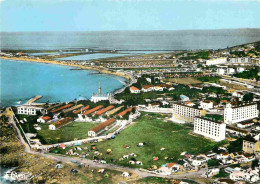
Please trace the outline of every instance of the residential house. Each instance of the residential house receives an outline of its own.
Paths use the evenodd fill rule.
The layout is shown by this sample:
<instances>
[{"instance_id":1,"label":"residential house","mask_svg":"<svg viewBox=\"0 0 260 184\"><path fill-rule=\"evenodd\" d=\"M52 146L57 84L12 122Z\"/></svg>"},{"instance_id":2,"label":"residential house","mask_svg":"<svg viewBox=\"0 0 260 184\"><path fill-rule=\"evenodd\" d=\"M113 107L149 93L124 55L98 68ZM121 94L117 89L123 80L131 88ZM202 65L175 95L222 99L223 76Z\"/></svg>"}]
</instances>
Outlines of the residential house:
<instances>
[{"instance_id":1,"label":"residential house","mask_svg":"<svg viewBox=\"0 0 260 184\"><path fill-rule=\"evenodd\" d=\"M184 103L186 106L193 107L195 104L192 102L189 101Z\"/></svg>"},{"instance_id":2,"label":"residential house","mask_svg":"<svg viewBox=\"0 0 260 184\"><path fill-rule=\"evenodd\" d=\"M152 85L143 85L141 90L144 92L149 92L154 90L154 86Z\"/></svg>"},{"instance_id":3,"label":"residential house","mask_svg":"<svg viewBox=\"0 0 260 184\"><path fill-rule=\"evenodd\" d=\"M49 130L56 130L56 126L54 124L50 124L49 126Z\"/></svg>"},{"instance_id":4,"label":"residential house","mask_svg":"<svg viewBox=\"0 0 260 184\"><path fill-rule=\"evenodd\" d=\"M51 120L51 117L47 116L42 116L36 120L38 121L36 122L44 123L49 122L47 121Z\"/></svg>"},{"instance_id":5,"label":"residential house","mask_svg":"<svg viewBox=\"0 0 260 184\"><path fill-rule=\"evenodd\" d=\"M132 93L136 93L136 94L141 92L140 89L137 88L133 86L130 87L130 92Z\"/></svg>"},{"instance_id":6,"label":"residential house","mask_svg":"<svg viewBox=\"0 0 260 184\"><path fill-rule=\"evenodd\" d=\"M206 101L201 101L200 104L201 108L205 110L208 110L213 109L213 105L214 105L212 101L208 101L204 100Z\"/></svg>"}]
</instances>

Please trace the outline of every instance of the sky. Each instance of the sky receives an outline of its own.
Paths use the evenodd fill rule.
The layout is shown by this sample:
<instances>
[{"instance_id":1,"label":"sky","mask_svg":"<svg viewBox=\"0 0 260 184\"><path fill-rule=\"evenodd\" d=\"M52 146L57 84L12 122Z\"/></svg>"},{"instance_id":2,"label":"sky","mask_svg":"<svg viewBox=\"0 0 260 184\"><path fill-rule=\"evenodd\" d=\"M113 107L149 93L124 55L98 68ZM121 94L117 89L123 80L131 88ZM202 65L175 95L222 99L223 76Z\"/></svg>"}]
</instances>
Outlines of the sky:
<instances>
[{"instance_id":1,"label":"sky","mask_svg":"<svg viewBox=\"0 0 260 184\"><path fill-rule=\"evenodd\" d=\"M236 28L260 28L260 0L0 0L0 31L5 32L42 31L95 31L118 30L176 30L199 29L213 29Z\"/></svg>"}]
</instances>

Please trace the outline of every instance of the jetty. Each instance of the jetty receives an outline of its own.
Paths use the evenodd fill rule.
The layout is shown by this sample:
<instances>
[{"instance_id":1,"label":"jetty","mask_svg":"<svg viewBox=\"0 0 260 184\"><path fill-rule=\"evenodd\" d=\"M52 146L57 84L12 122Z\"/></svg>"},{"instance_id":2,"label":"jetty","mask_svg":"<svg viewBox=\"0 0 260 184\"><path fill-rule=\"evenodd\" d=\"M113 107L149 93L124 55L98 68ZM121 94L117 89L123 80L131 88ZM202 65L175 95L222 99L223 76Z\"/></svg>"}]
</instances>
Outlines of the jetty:
<instances>
[{"instance_id":1,"label":"jetty","mask_svg":"<svg viewBox=\"0 0 260 184\"><path fill-rule=\"evenodd\" d=\"M32 98L27 102L24 104L28 105L36 101L41 98L43 97L39 95L35 96L34 98Z\"/></svg>"}]
</instances>

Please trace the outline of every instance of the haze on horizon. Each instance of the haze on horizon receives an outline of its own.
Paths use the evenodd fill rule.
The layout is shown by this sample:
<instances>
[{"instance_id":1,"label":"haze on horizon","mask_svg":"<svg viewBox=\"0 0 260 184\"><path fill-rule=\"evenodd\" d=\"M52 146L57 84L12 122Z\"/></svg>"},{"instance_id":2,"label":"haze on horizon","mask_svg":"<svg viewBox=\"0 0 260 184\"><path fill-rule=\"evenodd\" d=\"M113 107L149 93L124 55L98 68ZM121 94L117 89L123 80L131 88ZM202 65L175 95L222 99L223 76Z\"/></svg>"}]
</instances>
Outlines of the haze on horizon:
<instances>
[{"instance_id":1,"label":"haze on horizon","mask_svg":"<svg viewBox=\"0 0 260 184\"><path fill-rule=\"evenodd\" d=\"M187 30L220 29L253 28L260 28L260 1L256 0L212 0L208 1L204 0L116 0L99 0L97 1L91 0L10 0L0 0L0 32L28 32L61 31L100 31L123 30Z\"/></svg>"}]
</instances>

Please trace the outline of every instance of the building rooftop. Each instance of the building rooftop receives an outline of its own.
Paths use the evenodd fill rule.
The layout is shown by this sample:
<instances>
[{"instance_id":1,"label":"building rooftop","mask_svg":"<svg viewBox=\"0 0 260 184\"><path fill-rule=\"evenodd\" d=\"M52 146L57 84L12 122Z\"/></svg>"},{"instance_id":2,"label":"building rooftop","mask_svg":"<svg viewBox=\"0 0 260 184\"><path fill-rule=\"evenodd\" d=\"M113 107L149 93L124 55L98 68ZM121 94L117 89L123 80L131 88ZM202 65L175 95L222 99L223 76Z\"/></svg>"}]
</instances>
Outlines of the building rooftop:
<instances>
[{"instance_id":1,"label":"building rooftop","mask_svg":"<svg viewBox=\"0 0 260 184\"><path fill-rule=\"evenodd\" d=\"M125 110L120 112L118 115L119 116L123 117L129 112L131 112L134 107L129 107L131 108L125 109Z\"/></svg>"},{"instance_id":2,"label":"building rooftop","mask_svg":"<svg viewBox=\"0 0 260 184\"><path fill-rule=\"evenodd\" d=\"M90 106L88 106L90 105L86 106L80 109L73 112L74 114L78 114L82 112L80 111L84 111L88 109L89 109Z\"/></svg>"},{"instance_id":3,"label":"building rooftop","mask_svg":"<svg viewBox=\"0 0 260 184\"><path fill-rule=\"evenodd\" d=\"M91 114L96 111L104 107L102 106L104 105L100 105L98 106L93 108L83 113L84 115L88 115Z\"/></svg>"},{"instance_id":4,"label":"building rooftop","mask_svg":"<svg viewBox=\"0 0 260 184\"><path fill-rule=\"evenodd\" d=\"M131 86L130 89L135 91L136 90L140 90L134 86Z\"/></svg>"},{"instance_id":5,"label":"building rooftop","mask_svg":"<svg viewBox=\"0 0 260 184\"><path fill-rule=\"evenodd\" d=\"M53 113L57 112L70 107L74 105L72 104L67 104L51 111Z\"/></svg>"},{"instance_id":6,"label":"building rooftop","mask_svg":"<svg viewBox=\"0 0 260 184\"><path fill-rule=\"evenodd\" d=\"M101 130L107 126L108 126L115 122L117 120L113 118L108 120L107 121L96 126L89 131L92 131L97 132Z\"/></svg>"},{"instance_id":7,"label":"building rooftop","mask_svg":"<svg viewBox=\"0 0 260 184\"><path fill-rule=\"evenodd\" d=\"M114 107L115 106L111 105L107 107L102 109L97 112L96 111L96 115L98 115L98 116L103 114L108 111L114 108Z\"/></svg>"}]
</instances>

